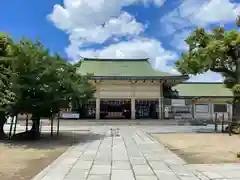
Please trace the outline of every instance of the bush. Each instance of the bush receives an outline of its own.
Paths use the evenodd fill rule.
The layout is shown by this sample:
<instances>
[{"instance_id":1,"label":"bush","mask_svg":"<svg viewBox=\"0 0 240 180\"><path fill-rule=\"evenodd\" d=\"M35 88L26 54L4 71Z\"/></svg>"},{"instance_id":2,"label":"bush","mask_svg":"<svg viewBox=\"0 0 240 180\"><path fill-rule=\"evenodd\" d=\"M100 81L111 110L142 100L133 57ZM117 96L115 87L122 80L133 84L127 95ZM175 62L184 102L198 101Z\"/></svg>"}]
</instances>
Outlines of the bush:
<instances>
[{"instance_id":1,"label":"bush","mask_svg":"<svg viewBox=\"0 0 240 180\"><path fill-rule=\"evenodd\" d=\"M240 125L232 125L231 127L230 125L231 131L231 133L234 134L240 134ZM227 128L226 126L225 132L229 132L229 126Z\"/></svg>"}]
</instances>

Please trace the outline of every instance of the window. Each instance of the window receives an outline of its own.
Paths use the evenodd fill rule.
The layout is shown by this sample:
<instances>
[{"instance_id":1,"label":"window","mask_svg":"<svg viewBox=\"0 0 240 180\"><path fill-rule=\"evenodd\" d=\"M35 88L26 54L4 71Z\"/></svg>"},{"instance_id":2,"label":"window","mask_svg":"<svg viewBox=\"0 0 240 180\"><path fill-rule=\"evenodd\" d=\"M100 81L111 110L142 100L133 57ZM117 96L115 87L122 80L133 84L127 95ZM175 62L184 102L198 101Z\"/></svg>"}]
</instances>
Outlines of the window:
<instances>
[{"instance_id":1,"label":"window","mask_svg":"<svg viewBox=\"0 0 240 180\"><path fill-rule=\"evenodd\" d=\"M208 113L209 111L209 105L207 104L196 104L195 107L195 112L198 113Z\"/></svg>"},{"instance_id":2,"label":"window","mask_svg":"<svg viewBox=\"0 0 240 180\"><path fill-rule=\"evenodd\" d=\"M227 104L214 104L214 112L227 112Z\"/></svg>"}]
</instances>

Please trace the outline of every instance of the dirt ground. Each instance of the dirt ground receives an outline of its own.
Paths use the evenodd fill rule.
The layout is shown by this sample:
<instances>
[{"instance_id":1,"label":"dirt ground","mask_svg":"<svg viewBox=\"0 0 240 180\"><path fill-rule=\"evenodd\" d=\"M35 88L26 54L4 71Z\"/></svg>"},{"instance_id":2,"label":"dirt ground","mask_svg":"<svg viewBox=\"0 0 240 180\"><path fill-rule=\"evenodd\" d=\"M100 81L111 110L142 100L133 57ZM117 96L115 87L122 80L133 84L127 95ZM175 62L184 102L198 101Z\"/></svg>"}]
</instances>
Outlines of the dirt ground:
<instances>
[{"instance_id":1,"label":"dirt ground","mask_svg":"<svg viewBox=\"0 0 240 180\"><path fill-rule=\"evenodd\" d=\"M228 134L214 133L173 133L169 134L153 134L153 137L163 144L168 148L179 156L183 159L188 163L193 164L201 164L222 163L227 163L240 162L240 158L237 158L237 152L240 152L240 136L236 135L229 136Z\"/></svg>"},{"instance_id":2,"label":"dirt ground","mask_svg":"<svg viewBox=\"0 0 240 180\"><path fill-rule=\"evenodd\" d=\"M59 137L50 138L49 134L43 137L41 140L33 142L26 141L12 142L0 142L0 164L1 162L0 171L0 180L29 180L33 178L37 174L49 164L62 154L67 148L74 144L83 142L87 140L91 140L98 139L98 136L83 134L61 133Z\"/></svg>"}]
</instances>

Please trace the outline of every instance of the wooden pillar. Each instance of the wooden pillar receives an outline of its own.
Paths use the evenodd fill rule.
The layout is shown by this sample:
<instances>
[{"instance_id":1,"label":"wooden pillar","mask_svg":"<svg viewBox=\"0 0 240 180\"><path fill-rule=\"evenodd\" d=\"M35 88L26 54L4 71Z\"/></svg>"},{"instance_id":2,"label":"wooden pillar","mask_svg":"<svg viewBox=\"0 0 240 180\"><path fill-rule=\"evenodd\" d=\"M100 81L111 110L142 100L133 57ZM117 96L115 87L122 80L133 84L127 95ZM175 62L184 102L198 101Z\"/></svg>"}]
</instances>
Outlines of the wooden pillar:
<instances>
[{"instance_id":1,"label":"wooden pillar","mask_svg":"<svg viewBox=\"0 0 240 180\"><path fill-rule=\"evenodd\" d=\"M229 115L228 120L231 121L232 121L233 112L232 105L230 102L228 105L228 117Z\"/></svg>"},{"instance_id":2,"label":"wooden pillar","mask_svg":"<svg viewBox=\"0 0 240 180\"><path fill-rule=\"evenodd\" d=\"M96 99L96 117L95 117L98 121L100 118L100 99L98 96Z\"/></svg>"},{"instance_id":3,"label":"wooden pillar","mask_svg":"<svg viewBox=\"0 0 240 180\"><path fill-rule=\"evenodd\" d=\"M163 115L162 110L162 98L160 96L159 100L158 104L159 102L159 106L158 110L159 108L158 112L159 110L158 115L158 119L160 119L161 121L162 117L162 113Z\"/></svg>"},{"instance_id":4,"label":"wooden pillar","mask_svg":"<svg viewBox=\"0 0 240 180\"><path fill-rule=\"evenodd\" d=\"M216 120L215 119L214 106L213 108L214 105L212 97L209 101L209 106L210 120L212 121Z\"/></svg>"},{"instance_id":5,"label":"wooden pillar","mask_svg":"<svg viewBox=\"0 0 240 180\"><path fill-rule=\"evenodd\" d=\"M136 98L135 100L135 84L136 83L132 82L131 87L131 118L132 120L136 119L135 114L136 116L136 111L135 102Z\"/></svg>"},{"instance_id":6,"label":"wooden pillar","mask_svg":"<svg viewBox=\"0 0 240 180\"><path fill-rule=\"evenodd\" d=\"M131 99L131 119L133 119L134 121L135 117L135 112L136 114L135 105L135 99L133 96Z\"/></svg>"},{"instance_id":7,"label":"wooden pillar","mask_svg":"<svg viewBox=\"0 0 240 180\"><path fill-rule=\"evenodd\" d=\"M163 85L160 81L160 85L159 98L159 108L158 119L161 119L159 120L163 119L163 114L164 110L163 107L164 109L163 98Z\"/></svg>"},{"instance_id":8,"label":"wooden pillar","mask_svg":"<svg viewBox=\"0 0 240 180\"><path fill-rule=\"evenodd\" d=\"M95 111L96 115L95 113L95 119L98 120L100 119L100 96L99 83L95 84L97 85L96 94L96 107Z\"/></svg>"}]
</instances>

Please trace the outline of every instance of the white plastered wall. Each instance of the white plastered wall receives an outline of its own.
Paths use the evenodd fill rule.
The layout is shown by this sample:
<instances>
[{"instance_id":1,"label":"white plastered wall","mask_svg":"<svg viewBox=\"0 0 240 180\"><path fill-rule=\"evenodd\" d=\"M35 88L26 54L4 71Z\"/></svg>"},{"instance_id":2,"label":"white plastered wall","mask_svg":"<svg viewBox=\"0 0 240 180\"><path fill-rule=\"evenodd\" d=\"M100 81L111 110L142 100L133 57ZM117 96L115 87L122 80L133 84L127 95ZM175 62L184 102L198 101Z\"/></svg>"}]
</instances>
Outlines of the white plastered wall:
<instances>
[{"instance_id":1,"label":"white plastered wall","mask_svg":"<svg viewBox=\"0 0 240 180\"><path fill-rule=\"evenodd\" d=\"M133 105L133 101L134 103L136 99L154 99L159 100L159 108L161 105L161 99L162 91L160 82L156 81L153 82L149 81L142 81L134 82L134 83L130 81L120 80L112 81L109 80L105 81L97 82L96 85L97 92L95 94L96 99L113 99L117 100L122 99L131 99L132 105L132 119L135 119L135 110L135 105ZM161 113L159 113L159 118L161 118ZM98 105L100 104L96 105L97 109L100 106ZM96 116L97 120L99 117L97 114ZM95 103L100 103L98 101Z\"/></svg>"}]
</instances>

